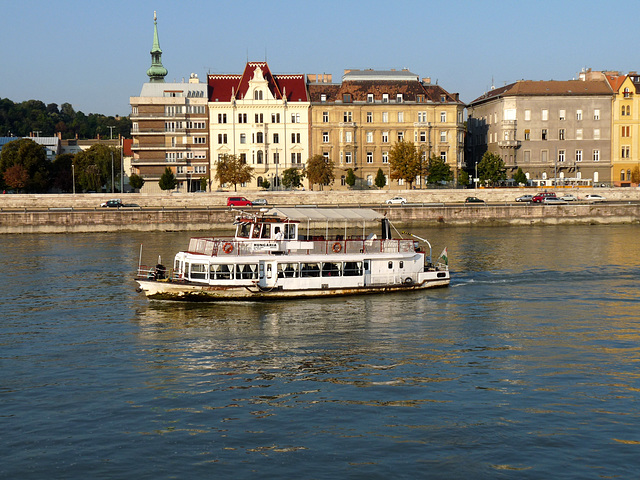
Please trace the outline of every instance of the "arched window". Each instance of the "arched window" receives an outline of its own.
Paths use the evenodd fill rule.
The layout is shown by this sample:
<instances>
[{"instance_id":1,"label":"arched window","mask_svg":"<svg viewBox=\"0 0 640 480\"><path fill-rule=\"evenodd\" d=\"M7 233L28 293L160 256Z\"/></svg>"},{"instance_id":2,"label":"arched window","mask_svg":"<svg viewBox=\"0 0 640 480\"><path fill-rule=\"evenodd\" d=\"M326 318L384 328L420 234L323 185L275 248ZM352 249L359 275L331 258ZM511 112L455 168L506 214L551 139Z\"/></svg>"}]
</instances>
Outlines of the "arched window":
<instances>
[{"instance_id":1,"label":"arched window","mask_svg":"<svg viewBox=\"0 0 640 480\"><path fill-rule=\"evenodd\" d=\"M627 171L627 175L626 180L629 181L631 180L631 171L629 168Z\"/></svg>"},{"instance_id":2,"label":"arched window","mask_svg":"<svg viewBox=\"0 0 640 480\"><path fill-rule=\"evenodd\" d=\"M624 94L624 98L629 98L630 96L630 91L628 87L626 87L623 92Z\"/></svg>"},{"instance_id":3,"label":"arched window","mask_svg":"<svg viewBox=\"0 0 640 480\"><path fill-rule=\"evenodd\" d=\"M255 90L254 93L254 100L262 100L263 98L263 92L260 90Z\"/></svg>"},{"instance_id":4,"label":"arched window","mask_svg":"<svg viewBox=\"0 0 640 480\"><path fill-rule=\"evenodd\" d=\"M625 180L625 171L623 168L620 172L620 180L623 181Z\"/></svg>"},{"instance_id":5,"label":"arched window","mask_svg":"<svg viewBox=\"0 0 640 480\"><path fill-rule=\"evenodd\" d=\"M258 177L257 178L257 185L258 187L262 187L263 179L264 178L260 176Z\"/></svg>"},{"instance_id":6,"label":"arched window","mask_svg":"<svg viewBox=\"0 0 640 480\"><path fill-rule=\"evenodd\" d=\"M256 143L263 143L263 132L257 132L256 139Z\"/></svg>"},{"instance_id":7,"label":"arched window","mask_svg":"<svg viewBox=\"0 0 640 480\"><path fill-rule=\"evenodd\" d=\"M257 164L262 164L263 162L263 154L262 150L258 150L257 153Z\"/></svg>"}]
</instances>

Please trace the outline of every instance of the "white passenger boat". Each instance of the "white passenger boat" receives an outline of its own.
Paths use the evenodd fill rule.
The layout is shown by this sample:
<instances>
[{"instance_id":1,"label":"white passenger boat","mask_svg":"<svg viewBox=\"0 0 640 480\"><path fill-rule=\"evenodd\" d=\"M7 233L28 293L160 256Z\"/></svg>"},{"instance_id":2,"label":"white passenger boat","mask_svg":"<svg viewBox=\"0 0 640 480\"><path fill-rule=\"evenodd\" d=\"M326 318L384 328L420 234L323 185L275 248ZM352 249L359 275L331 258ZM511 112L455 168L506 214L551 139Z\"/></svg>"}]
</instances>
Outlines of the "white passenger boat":
<instances>
[{"instance_id":1,"label":"white passenger boat","mask_svg":"<svg viewBox=\"0 0 640 480\"><path fill-rule=\"evenodd\" d=\"M396 292L448 286L450 281L446 248L435 264L431 261L431 246L428 241L413 235L409 239L391 238L391 224L384 215L370 209L331 209L305 207L264 209L256 214L243 213L235 219L236 232L233 238L191 238L188 249L176 254L172 268L168 269L160 263L151 268L140 265L137 280L141 291L150 299L193 301L263 300ZM367 234L365 228L373 222L381 224L380 234Z\"/></svg>"}]
</instances>

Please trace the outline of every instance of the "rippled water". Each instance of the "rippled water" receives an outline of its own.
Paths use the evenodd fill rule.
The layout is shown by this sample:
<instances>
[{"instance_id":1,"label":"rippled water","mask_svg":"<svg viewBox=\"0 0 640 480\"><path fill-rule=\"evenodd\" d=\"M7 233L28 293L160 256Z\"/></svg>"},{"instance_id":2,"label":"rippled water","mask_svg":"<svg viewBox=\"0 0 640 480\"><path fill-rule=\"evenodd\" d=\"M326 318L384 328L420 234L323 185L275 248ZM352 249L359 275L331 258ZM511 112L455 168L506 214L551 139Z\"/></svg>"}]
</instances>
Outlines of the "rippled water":
<instances>
[{"instance_id":1,"label":"rippled water","mask_svg":"<svg viewBox=\"0 0 640 480\"><path fill-rule=\"evenodd\" d=\"M139 245L144 242L143 262L153 263L158 253L167 262L190 236L186 233L3 236L0 256L3 264L0 336L0 454L0 478L366 478L635 478L640 464L640 309L638 299L640 276L640 226L566 226L523 228L446 228L425 232L437 251L448 244L453 278L451 288L378 297L373 296L254 304L184 305L148 301L136 293L131 277L138 263Z\"/></svg>"}]
</instances>

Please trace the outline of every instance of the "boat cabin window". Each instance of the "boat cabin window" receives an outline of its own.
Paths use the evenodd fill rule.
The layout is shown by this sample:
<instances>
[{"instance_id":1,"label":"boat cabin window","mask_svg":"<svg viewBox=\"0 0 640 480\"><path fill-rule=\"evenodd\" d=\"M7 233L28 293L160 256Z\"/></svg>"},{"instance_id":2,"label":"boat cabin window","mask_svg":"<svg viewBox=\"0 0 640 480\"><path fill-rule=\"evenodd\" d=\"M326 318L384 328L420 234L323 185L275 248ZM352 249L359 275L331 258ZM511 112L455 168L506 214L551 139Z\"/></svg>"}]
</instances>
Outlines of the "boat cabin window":
<instances>
[{"instance_id":1,"label":"boat cabin window","mask_svg":"<svg viewBox=\"0 0 640 480\"><path fill-rule=\"evenodd\" d=\"M322 265L322 277L338 276L342 275L341 274L341 270L342 262L324 262Z\"/></svg>"},{"instance_id":2,"label":"boat cabin window","mask_svg":"<svg viewBox=\"0 0 640 480\"><path fill-rule=\"evenodd\" d=\"M344 265L343 276L362 276L362 262L345 262Z\"/></svg>"},{"instance_id":3,"label":"boat cabin window","mask_svg":"<svg viewBox=\"0 0 640 480\"><path fill-rule=\"evenodd\" d=\"M388 267L389 269L393 269L393 262L391 261L388 262Z\"/></svg>"},{"instance_id":4,"label":"boat cabin window","mask_svg":"<svg viewBox=\"0 0 640 480\"><path fill-rule=\"evenodd\" d=\"M239 225L238 226L236 232L236 236L240 238L249 238L250 233L251 229L251 223L243 223Z\"/></svg>"},{"instance_id":5,"label":"boat cabin window","mask_svg":"<svg viewBox=\"0 0 640 480\"><path fill-rule=\"evenodd\" d=\"M258 279L258 264L237 264L236 266L236 270L235 279Z\"/></svg>"},{"instance_id":6,"label":"boat cabin window","mask_svg":"<svg viewBox=\"0 0 640 480\"><path fill-rule=\"evenodd\" d=\"M252 238L260 238L260 231L262 224L254 224L252 234Z\"/></svg>"},{"instance_id":7,"label":"boat cabin window","mask_svg":"<svg viewBox=\"0 0 640 480\"><path fill-rule=\"evenodd\" d=\"M404 268L404 263L405 262L401 261L399 263L399 268L402 268L400 269Z\"/></svg>"},{"instance_id":8,"label":"boat cabin window","mask_svg":"<svg viewBox=\"0 0 640 480\"><path fill-rule=\"evenodd\" d=\"M271 235L271 225L269 224L263 224L261 238L265 239L269 239Z\"/></svg>"},{"instance_id":9,"label":"boat cabin window","mask_svg":"<svg viewBox=\"0 0 640 480\"><path fill-rule=\"evenodd\" d=\"M206 279L207 277L207 272L206 265L202 264L191 264L190 277L190 278L195 279Z\"/></svg>"},{"instance_id":10,"label":"boat cabin window","mask_svg":"<svg viewBox=\"0 0 640 480\"><path fill-rule=\"evenodd\" d=\"M278 265L278 278L299 278L299 263L282 263Z\"/></svg>"},{"instance_id":11,"label":"boat cabin window","mask_svg":"<svg viewBox=\"0 0 640 480\"><path fill-rule=\"evenodd\" d=\"M319 277L320 275L320 271L319 264L317 263L305 263L301 264L301 277Z\"/></svg>"},{"instance_id":12,"label":"boat cabin window","mask_svg":"<svg viewBox=\"0 0 640 480\"><path fill-rule=\"evenodd\" d=\"M227 280L232 278L232 268L228 265L224 264L220 265L210 264L210 279L223 280Z\"/></svg>"},{"instance_id":13,"label":"boat cabin window","mask_svg":"<svg viewBox=\"0 0 640 480\"><path fill-rule=\"evenodd\" d=\"M294 240L297 238L296 235L296 225L298 224L285 224L284 227L284 239L287 240Z\"/></svg>"}]
</instances>

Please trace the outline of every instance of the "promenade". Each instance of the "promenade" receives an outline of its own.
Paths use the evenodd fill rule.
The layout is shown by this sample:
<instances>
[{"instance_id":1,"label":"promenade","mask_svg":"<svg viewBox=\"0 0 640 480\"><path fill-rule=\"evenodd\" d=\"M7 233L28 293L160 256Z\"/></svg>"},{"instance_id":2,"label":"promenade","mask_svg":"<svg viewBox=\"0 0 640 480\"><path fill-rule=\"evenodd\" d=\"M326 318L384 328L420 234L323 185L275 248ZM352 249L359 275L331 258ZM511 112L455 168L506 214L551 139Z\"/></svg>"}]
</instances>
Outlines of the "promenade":
<instances>
[{"instance_id":1,"label":"promenade","mask_svg":"<svg viewBox=\"0 0 640 480\"><path fill-rule=\"evenodd\" d=\"M250 199L265 198L271 206L369 207L385 213L397 225L438 225L443 226L474 225L599 224L640 223L640 188L556 189L558 194L570 193L582 199L589 193L596 193L608 199L605 203L576 202L565 205L533 205L515 202L515 198L526 193L536 193L538 189L507 189L371 191L303 191L271 192L259 191L235 194L231 192L199 193L133 194L62 194L58 195L30 194L0 194L0 233L65 233L76 232L226 230L239 211L226 208L227 196L242 195ZM120 198L124 203L139 205L134 208L101 208L100 204L111 198ZM396 195L406 198L408 204L388 206L384 201ZM476 196L484 200L485 204L463 204L466 196Z\"/></svg>"}]
</instances>

